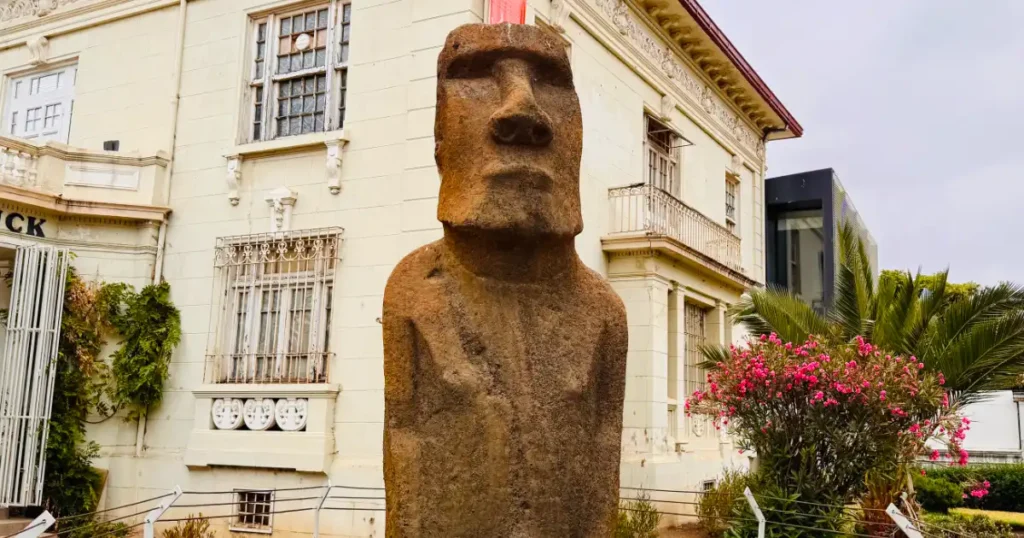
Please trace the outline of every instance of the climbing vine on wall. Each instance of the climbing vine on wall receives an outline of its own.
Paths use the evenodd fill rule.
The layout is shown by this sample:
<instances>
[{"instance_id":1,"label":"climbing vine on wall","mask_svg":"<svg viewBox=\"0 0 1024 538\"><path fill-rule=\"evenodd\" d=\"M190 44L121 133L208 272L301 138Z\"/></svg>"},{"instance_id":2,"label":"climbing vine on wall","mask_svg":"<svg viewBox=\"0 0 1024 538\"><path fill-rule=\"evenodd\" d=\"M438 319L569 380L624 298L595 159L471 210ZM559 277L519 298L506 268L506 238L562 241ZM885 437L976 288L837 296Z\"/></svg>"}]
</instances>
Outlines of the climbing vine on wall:
<instances>
[{"instance_id":1,"label":"climbing vine on wall","mask_svg":"<svg viewBox=\"0 0 1024 538\"><path fill-rule=\"evenodd\" d=\"M124 409L126 420L133 420L160 401L172 351L180 340L180 314L171 301L169 286L165 283L148 286L137 292L132 287L122 283L105 284L85 282L72 267L67 274L60 340L56 362L55 385L47 447L47 467L44 490L47 508L58 517L92 512L98 502L104 478L91 464L100 447L86 438L86 425L90 412L108 417ZM120 343L108 364L101 355L106 340L105 336L116 336Z\"/></svg>"}]
</instances>

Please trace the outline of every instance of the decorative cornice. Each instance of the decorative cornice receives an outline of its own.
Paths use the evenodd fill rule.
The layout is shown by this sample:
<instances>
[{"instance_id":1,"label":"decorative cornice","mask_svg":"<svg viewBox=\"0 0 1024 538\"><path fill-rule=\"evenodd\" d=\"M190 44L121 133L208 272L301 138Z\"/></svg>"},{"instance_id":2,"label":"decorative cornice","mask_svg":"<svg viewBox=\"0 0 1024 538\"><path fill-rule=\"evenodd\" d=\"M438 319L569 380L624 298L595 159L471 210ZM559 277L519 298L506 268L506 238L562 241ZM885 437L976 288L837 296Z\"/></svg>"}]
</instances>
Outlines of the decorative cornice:
<instances>
[{"instance_id":1,"label":"decorative cornice","mask_svg":"<svg viewBox=\"0 0 1024 538\"><path fill-rule=\"evenodd\" d=\"M678 92L688 97L721 126L722 130L740 145L763 160L765 155L764 143L760 135L738 114L703 80L694 74L694 70L683 62L679 53L651 30L650 26L637 15L625 0L587 0L623 35L629 38L638 50L673 82Z\"/></svg>"},{"instance_id":2,"label":"decorative cornice","mask_svg":"<svg viewBox=\"0 0 1024 538\"><path fill-rule=\"evenodd\" d=\"M640 234L618 234L601 238L602 249L613 258L625 257L634 258L655 258L663 256L707 269L707 274L714 276L719 280L741 290L752 287L758 287L759 283L742 273L730 268L668 236Z\"/></svg>"},{"instance_id":3,"label":"decorative cornice","mask_svg":"<svg viewBox=\"0 0 1024 538\"><path fill-rule=\"evenodd\" d=\"M0 184L0 199L14 203L33 207L60 214L99 218L113 218L134 221L164 221L171 212L170 208L158 206L116 203L112 202L87 201L70 199L57 195L5 184Z\"/></svg>"},{"instance_id":4,"label":"decorative cornice","mask_svg":"<svg viewBox=\"0 0 1024 538\"><path fill-rule=\"evenodd\" d=\"M64 6L81 0L0 0L0 22L5 22L25 17L35 16L36 17L43 17Z\"/></svg>"}]
</instances>

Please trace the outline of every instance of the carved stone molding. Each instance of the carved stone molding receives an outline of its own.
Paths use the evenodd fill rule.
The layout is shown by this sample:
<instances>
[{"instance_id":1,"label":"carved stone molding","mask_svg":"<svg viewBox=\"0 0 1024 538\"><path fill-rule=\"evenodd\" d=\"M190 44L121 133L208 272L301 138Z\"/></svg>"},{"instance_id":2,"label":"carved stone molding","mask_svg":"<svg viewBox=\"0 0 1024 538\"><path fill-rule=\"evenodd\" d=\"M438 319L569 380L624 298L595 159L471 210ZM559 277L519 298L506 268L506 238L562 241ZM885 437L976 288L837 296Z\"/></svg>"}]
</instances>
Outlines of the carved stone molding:
<instances>
[{"instance_id":1,"label":"carved stone molding","mask_svg":"<svg viewBox=\"0 0 1024 538\"><path fill-rule=\"evenodd\" d=\"M665 122L670 122L672 114L676 107L676 101L669 95L663 95L660 102L660 108L659 115L661 120Z\"/></svg>"},{"instance_id":2,"label":"carved stone molding","mask_svg":"<svg viewBox=\"0 0 1024 538\"><path fill-rule=\"evenodd\" d=\"M44 64L48 61L49 55L49 40L44 36L39 35L28 39L26 42L26 46L29 50L32 56L31 61L32 65L39 66Z\"/></svg>"},{"instance_id":3,"label":"carved stone molding","mask_svg":"<svg viewBox=\"0 0 1024 538\"><path fill-rule=\"evenodd\" d=\"M65 5L70 4L80 0L0 0L0 22L4 22L31 16L42 17Z\"/></svg>"},{"instance_id":4,"label":"carved stone molding","mask_svg":"<svg viewBox=\"0 0 1024 538\"><path fill-rule=\"evenodd\" d=\"M274 426L276 422L275 417L275 404L274 400L268 399L250 399L245 401L243 415L244 423L249 430L258 431L264 431Z\"/></svg>"},{"instance_id":5,"label":"carved stone molding","mask_svg":"<svg viewBox=\"0 0 1024 538\"><path fill-rule=\"evenodd\" d=\"M228 198L231 205L237 205L240 199L239 192L239 186L241 179L241 170L242 158L239 156L229 156L227 159L227 173L225 177L228 189Z\"/></svg>"},{"instance_id":6,"label":"carved stone molding","mask_svg":"<svg viewBox=\"0 0 1024 538\"><path fill-rule=\"evenodd\" d=\"M231 430L246 429L252 431L265 431L276 427L282 431L296 432L306 430L309 411L309 400L304 398L248 398L244 400L235 398L222 398L214 400L211 411L215 430Z\"/></svg>"},{"instance_id":7,"label":"carved stone molding","mask_svg":"<svg viewBox=\"0 0 1024 538\"><path fill-rule=\"evenodd\" d=\"M241 427L243 420L243 400L227 398L228 399L217 399L213 402L212 409L212 418L215 428L222 430L235 430Z\"/></svg>"},{"instance_id":8,"label":"carved stone molding","mask_svg":"<svg viewBox=\"0 0 1024 538\"><path fill-rule=\"evenodd\" d=\"M742 146L755 154L760 159L764 158L764 144L759 134L745 123L704 81L692 72L691 68L684 64L674 50L666 44L647 27L630 8L624 0L586 0L591 4L624 36L655 66L659 68L674 84L675 88L696 103Z\"/></svg>"},{"instance_id":9,"label":"carved stone molding","mask_svg":"<svg viewBox=\"0 0 1024 538\"><path fill-rule=\"evenodd\" d=\"M304 429L307 423L308 411L308 401L304 399L287 398L278 400L276 405L275 414L278 425L282 431L300 431Z\"/></svg>"},{"instance_id":10,"label":"carved stone molding","mask_svg":"<svg viewBox=\"0 0 1024 538\"><path fill-rule=\"evenodd\" d=\"M549 24L557 31L563 33L565 32L565 25L568 20L570 14L570 10L568 4L568 0L552 0L549 9Z\"/></svg>"},{"instance_id":11,"label":"carved stone molding","mask_svg":"<svg viewBox=\"0 0 1024 538\"><path fill-rule=\"evenodd\" d=\"M328 187L331 193L336 195L341 191L341 169L343 158L343 150L348 141L344 139L338 139L336 140L329 140L325 142L327 148L326 169L326 176Z\"/></svg>"},{"instance_id":12,"label":"carved stone molding","mask_svg":"<svg viewBox=\"0 0 1024 538\"><path fill-rule=\"evenodd\" d=\"M286 187L280 187L267 193L265 200L271 209L271 232L281 232L290 230L291 218L292 210L297 200L297 193Z\"/></svg>"}]
</instances>

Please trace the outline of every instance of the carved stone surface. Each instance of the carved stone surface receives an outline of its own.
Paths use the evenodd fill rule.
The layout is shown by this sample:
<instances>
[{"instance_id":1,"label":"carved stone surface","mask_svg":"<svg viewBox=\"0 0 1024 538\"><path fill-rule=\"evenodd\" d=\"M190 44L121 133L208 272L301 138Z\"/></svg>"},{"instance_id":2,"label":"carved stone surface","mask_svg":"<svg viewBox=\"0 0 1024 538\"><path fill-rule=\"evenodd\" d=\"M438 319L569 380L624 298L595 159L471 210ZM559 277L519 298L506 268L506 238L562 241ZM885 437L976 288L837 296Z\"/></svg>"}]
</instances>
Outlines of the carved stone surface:
<instances>
[{"instance_id":1,"label":"carved stone surface","mask_svg":"<svg viewBox=\"0 0 1024 538\"><path fill-rule=\"evenodd\" d=\"M77 0L0 0L0 22L4 22L30 16L42 17L63 6L76 2Z\"/></svg>"},{"instance_id":2,"label":"carved stone surface","mask_svg":"<svg viewBox=\"0 0 1024 538\"><path fill-rule=\"evenodd\" d=\"M245 425L249 430L258 431L263 431L275 426L275 402L271 399L247 399L244 405L243 416Z\"/></svg>"},{"instance_id":3,"label":"carved stone surface","mask_svg":"<svg viewBox=\"0 0 1024 538\"><path fill-rule=\"evenodd\" d=\"M222 430L234 430L240 428L243 422L243 403L241 399L217 399L213 402L212 409L212 416L215 427Z\"/></svg>"},{"instance_id":4,"label":"carved stone surface","mask_svg":"<svg viewBox=\"0 0 1024 538\"><path fill-rule=\"evenodd\" d=\"M240 199L239 192L239 186L241 178L241 166L242 158L237 156L227 157L227 173L225 177L228 189L228 197L231 205L237 205Z\"/></svg>"},{"instance_id":5,"label":"carved stone surface","mask_svg":"<svg viewBox=\"0 0 1024 538\"><path fill-rule=\"evenodd\" d=\"M388 538L429 537L611 537L617 513L627 338L625 308L609 285L580 261L573 238L582 231L579 183L583 123L566 50L559 38L535 25L463 25L449 35L438 62L438 99L435 122L436 160L441 177L438 216L444 227L443 239L415 250L399 263L388 280L384 300L385 407L384 460Z\"/></svg>"},{"instance_id":6,"label":"carved stone surface","mask_svg":"<svg viewBox=\"0 0 1024 538\"><path fill-rule=\"evenodd\" d=\"M308 401L305 399L297 399L290 398L277 400L275 414L278 425L282 431L299 431L304 429L307 423L308 407Z\"/></svg>"}]
</instances>

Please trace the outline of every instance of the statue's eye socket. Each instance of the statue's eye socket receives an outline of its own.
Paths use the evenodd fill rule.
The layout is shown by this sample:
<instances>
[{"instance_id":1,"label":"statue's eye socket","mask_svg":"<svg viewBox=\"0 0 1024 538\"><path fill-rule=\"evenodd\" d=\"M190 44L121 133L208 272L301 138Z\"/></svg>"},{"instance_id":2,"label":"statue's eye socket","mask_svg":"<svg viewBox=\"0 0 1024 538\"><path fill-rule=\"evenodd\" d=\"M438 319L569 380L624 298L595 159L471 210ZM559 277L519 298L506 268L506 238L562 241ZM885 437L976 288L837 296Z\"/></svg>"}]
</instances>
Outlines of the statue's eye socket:
<instances>
[{"instance_id":1,"label":"statue's eye socket","mask_svg":"<svg viewBox=\"0 0 1024 538\"><path fill-rule=\"evenodd\" d=\"M451 79L475 79L491 77L493 74L494 59L488 55L476 54L477 55L468 56L454 60L449 66L447 72L447 77Z\"/></svg>"}]
</instances>

